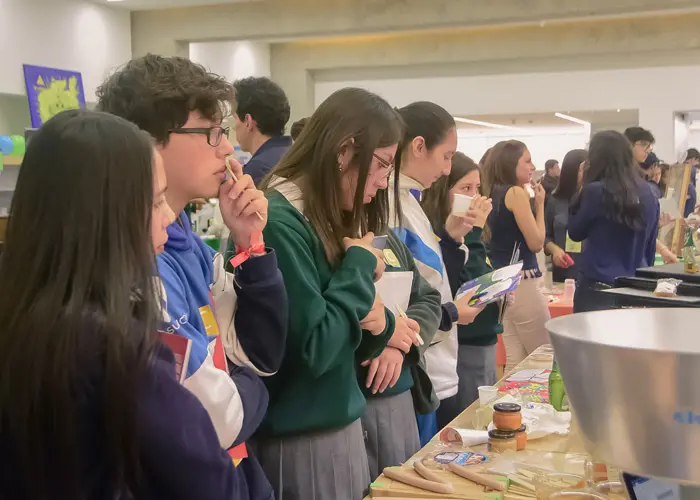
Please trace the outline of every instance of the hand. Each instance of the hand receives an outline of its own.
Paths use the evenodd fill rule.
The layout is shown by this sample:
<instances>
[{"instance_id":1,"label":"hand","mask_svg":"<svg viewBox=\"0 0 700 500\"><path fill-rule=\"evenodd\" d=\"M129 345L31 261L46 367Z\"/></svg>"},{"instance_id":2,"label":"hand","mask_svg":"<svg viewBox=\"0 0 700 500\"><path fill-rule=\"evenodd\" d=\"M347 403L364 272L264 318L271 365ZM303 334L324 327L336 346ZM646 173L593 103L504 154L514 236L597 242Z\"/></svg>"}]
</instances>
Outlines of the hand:
<instances>
[{"instance_id":1,"label":"hand","mask_svg":"<svg viewBox=\"0 0 700 500\"><path fill-rule=\"evenodd\" d=\"M400 350L407 354L413 345L419 346L421 344L418 338L420 331L420 327L417 322L409 318L397 317L396 320L394 332L388 344L390 346Z\"/></svg>"},{"instance_id":2,"label":"hand","mask_svg":"<svg viewBox=\"0 0 700 500\"><path fill-rule=\"evenodd\" d=\"M251 177L243 174L241 164L234 160L230 160L230 165L238 181L234 183L233 179L229 179L220 186L219 195L220 210L225 224L231 232L231 236L238 247L247 248L251 246L251 236L262 231L267 223L268 202L261 190L257 190Z\"/></svg>"},{"instance_id":3,"label":"hand","mask_svg":"<svg viewBox=\"0 0 700 500\"><path fill-rule=\"evenodd\" d=\"M677 263L678 261L677 257L671 250L666 247L662 247L659 252L662 257L664 264L670 264Z\"/></svg>"},{"instance_id":4,"label":"hand","mask_svg":"<svg viewBox=\"0 0 700 500\"><path fill-rule=\"evenodd\" d=\"M374 255L377 260L375 268L374 278L375 282L381 278L385 270L386 266L384 260L384 256L382 251L375 248L371 245L374 239L374 235L372 232L368 232L364 237L358 239L348 238L344 238L344 243L346 250L348 250L353 247L359 247L368 251Z\"/></svg>"},{"instance_id":5,"label":"hand","mask_svg":"<svg viewBox=\"0 0 700 500\"><path fill-rule=\"evenodd\" d=\"M556 267L565 269L571 267L571 259L564 250L557 246L555 250L553 251L552 256L553 262Z\"/></svg>"},{"instance_id":6,"label":"hand","mask_svg":"<svg viewBox=\"0 0 700 500\"><path fill-rule=\"evenodd\" d=\"M458 310L459 317L457 322L461 325L467 325L473 322L477 315L483 310L484 306L469 306L469 302L477 289L475 289L468 292L458 300L454 302Z\"/></svg>"},{"instance_id":7,"label":"hand","mask_svg":"<svg viewBox=\"0 0 700 500\"><path fill-rule=\"evenodd\" d=\"M535 200L536 204L540 209L544 207L545 197L546 193L542 185L541 184L537 184L534 188L535 194Z\"/></svg>"},{"instance_id":8,"label":"hand","mask_svg":"<svg viewBox=\"0 0 700 500\"><path fill-rule=\"evenodd\" d=\"M489 215L492 210L492 199L478 195L473 198L468 214L473 214L474 218L473 226L476 227L483 228Z\"/></svg>"},{"instance_id":9,"label":"hand","mask_svg":"<svg viewBox=\"0 0 700 500\"><path fill-rule=\"evenodd\" d=\"M471 209L463 216L449 215L445 225L445 230L453 240L460 244L464 243L464 238L473 228L476 217Z\"/></svg>"},{"instance_id":10,"label":"hand","mask_svg":"<svg viewBox=\"0 0 700 500\"><path fill-rule=\"evenodd\" d=\"M391 347L386 347L380 355L376 358L362 362L363 367L369 366L369 369L366 381L366 388L372 388L372 394L384 392L388 387L394 387L398 381L400 376L403 363L403 355L398 349Z\"/></svg>"},{"instance_id":11,"label":"hand","mask_svg":"<svg viewBox=\"0 0 700 500\"><path fill-rule=\"evenodd\" d=\"M360 324L363 330L367 330L374 335L380 335L386 328L386 315L384 305L378 294L375 294L375 300L372 308L366 317L362 320Z\"/></svg>"}]
</instances>

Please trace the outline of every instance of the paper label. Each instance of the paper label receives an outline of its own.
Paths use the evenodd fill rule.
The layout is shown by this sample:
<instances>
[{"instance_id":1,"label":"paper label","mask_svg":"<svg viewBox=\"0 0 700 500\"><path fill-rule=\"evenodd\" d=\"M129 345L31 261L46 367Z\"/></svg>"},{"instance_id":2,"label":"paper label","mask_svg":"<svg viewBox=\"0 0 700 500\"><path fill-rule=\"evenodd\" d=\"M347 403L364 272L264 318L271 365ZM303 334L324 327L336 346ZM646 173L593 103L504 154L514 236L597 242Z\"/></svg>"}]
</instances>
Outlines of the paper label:
<instances>
[{"instance_id":1,"label":"paper label","mask_svg":"<svg viewBox=\"0 0 700 500\"><path fill-rule=\"evenodd\" d=\"M569 235L568 230L566 236L565 252L570 253L581 253L582 249L582 242L576 242L571 239Z\"/></svg>"},{"instance_id":2,"label":"paper label","mask_svg":"<svg viewBox=\"0 0 700 500\"><path fill-rule=\"evenodd\" d=\"M208 336L212 336L219 335L219 331L218 324L214 315L212 307L210 305L206 305L199 308L199 312L205 328L206 332Z\"/></svg>"}]
</instances>

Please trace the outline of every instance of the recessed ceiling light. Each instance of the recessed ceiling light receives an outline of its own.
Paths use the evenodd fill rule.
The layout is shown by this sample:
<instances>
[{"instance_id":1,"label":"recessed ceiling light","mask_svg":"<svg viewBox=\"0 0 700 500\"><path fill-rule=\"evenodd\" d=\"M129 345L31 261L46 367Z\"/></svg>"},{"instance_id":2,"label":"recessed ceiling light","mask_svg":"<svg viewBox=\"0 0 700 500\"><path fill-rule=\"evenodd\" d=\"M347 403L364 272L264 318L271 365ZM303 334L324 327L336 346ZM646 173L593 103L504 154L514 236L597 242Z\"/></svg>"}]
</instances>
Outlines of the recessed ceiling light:
<instances>
[{"instance_id":1,"label":"recessed ceiling light","mask_svg":"<svg viewBox=\"0 0 700 500\"><path fill-rule=\"evenodd\" d=\"M515 127L493 123L476 120L468 119L460 117L453 117L455 121L463 123L471 124L484 127L501 129L512 130L520 130L516 127Z\"/></svg>"},{"instance_id":2,"label":"recessed ceiling light","mask_svg":"<svg viewBox=\"0 0 700 500\"><path fill-rule=\"evenodd\" d=\"M556 112L558 113L553 114L558 118L573 122L582 125L587 126L591 126L590 122L576 118L567 114L560 113Z\"/></svg>"}]
</instances>

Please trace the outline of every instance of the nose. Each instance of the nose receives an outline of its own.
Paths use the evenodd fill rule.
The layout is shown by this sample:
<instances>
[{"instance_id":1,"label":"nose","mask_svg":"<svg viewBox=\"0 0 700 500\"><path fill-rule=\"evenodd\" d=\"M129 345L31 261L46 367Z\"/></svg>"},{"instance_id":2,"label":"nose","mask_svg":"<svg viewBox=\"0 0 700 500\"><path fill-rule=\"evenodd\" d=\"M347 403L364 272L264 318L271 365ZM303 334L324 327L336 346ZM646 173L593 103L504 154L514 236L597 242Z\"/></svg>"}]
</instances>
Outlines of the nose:
<instances>
[{"instance_id":1,"label":"nose","mask_svg":"<svg viewBox=\"0 0 700 500\"><path fill-rule=\"evenodd\" d=\"M217 151L220 157L226 157L232 155L234 151L234 147L227 136L223 136L221 142L217 148Z\"/></svg>"},{"instance_id":2,"label":"nose","mask_svg":"<svg viewBox=\"0 0 700 500\"><path fill-rule=\"evenodd\" d=\"M386 176L381 176L377 184L377 189L387 189L388 187L389 177L388 175Z\"/></svg>"}]
</instances>

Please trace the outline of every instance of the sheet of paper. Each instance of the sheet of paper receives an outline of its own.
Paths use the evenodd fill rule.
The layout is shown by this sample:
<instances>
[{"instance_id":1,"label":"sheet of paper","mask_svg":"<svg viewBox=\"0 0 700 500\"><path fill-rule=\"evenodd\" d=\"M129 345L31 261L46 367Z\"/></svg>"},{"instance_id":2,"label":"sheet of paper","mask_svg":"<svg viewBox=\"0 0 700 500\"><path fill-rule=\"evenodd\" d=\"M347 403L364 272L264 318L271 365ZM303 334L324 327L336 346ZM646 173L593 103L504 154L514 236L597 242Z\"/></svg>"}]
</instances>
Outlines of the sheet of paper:
<instances>
[{"instance_id":1,"label":"sheet of paper","mask_svg":"<svg viewBox=\"0 0 700 500\"><path fill-rule=\"evenodd\" d=\"M386 307L397 317L399 316L397 305L404 311L408 309L413 280L413 273L409 271L404 271L400 272L385 272L380 280L375 283L376 290Z\"/></svg>"},{"instance_id":2,"label":"sheet of paper","mask_svg":"<svg viewBox=\"0 0 700 500\"><path fill-rule=\"evenodd\" d=\"M509 378L506 380L510 382L515 381L530 381L534 379L542 376L545 370L541 369L529 369L527 370L522 370L513 374Z\"/></svg>"}]
</instances>

